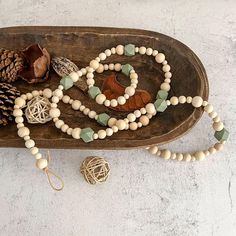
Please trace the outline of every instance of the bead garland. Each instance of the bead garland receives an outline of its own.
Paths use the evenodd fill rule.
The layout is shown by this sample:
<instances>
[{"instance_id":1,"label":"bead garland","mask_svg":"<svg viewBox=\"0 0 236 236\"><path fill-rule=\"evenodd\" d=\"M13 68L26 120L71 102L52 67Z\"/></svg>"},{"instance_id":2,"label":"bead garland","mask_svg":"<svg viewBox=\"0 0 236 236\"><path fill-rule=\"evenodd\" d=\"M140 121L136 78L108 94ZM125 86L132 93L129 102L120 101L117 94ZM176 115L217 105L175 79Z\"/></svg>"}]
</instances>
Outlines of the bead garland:
<instances>
[{"instance_id":1,"label":"bead garland","mask_svg":"<svg viewBox=\"0 0 236 236\"><path fill-rule=\"evenodd\" d=\"M172 105L175 106L179 104L191 103L193 107L198 108L204 107L204 110L212 120L213 121L213 125L212 126L215 131L214 137L220 142L217 142L206 150L196 152L191 154L192 153L179 153L171 152L170 150L166 149L161 149L157 146L152 146L147 148L150 154L157 155L164 159L168 160L170 159L189 162L190 161L197 161L195 160L201 161L205 159L208 155L213 154L223 149L224 145L226 142L229 135L229 132L224 128L224 124L221 122L220 118L217 114L213 109L213 106L206 101L202 101L204 100L199 96L191 97L190 96L186 98L185 96L175 97L175 96L170 98L170 100L167 100L168 105Z\"/></svg>"}]
</instances>

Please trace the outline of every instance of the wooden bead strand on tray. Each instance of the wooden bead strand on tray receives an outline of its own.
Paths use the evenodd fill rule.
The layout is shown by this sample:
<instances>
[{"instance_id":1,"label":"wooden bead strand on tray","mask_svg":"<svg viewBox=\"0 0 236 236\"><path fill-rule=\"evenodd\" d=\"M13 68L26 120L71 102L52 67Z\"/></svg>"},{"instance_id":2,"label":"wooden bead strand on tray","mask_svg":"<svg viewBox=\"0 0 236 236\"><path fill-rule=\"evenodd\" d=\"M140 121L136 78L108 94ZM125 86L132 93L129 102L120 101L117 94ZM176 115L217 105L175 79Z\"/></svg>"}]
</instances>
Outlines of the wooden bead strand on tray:
<instances>
[{"instance_id":1,"label":"wooden bead strand on tray","mask_svg":"<svg viewBox=\"0 0 236 236\"><path fill-rule=\"evenodd\" d=\"M198 151L194 153L179 153L171 152L170 150L166 149L161 149L157 146L152 146L147 148L150 153L156 155L160 156L162 158L167 160L171 159L181 161L187 161L185 162L194 161L201 161L211 154L213 154L223 149L224 145L228 139L229 133L224 127L224 125L221 121L219 116L217 114L213 109L213 106L206 101L202 101L204 100L199 96L191 97L190 96L186 98L185 96L175 97L176 96L169 98L171 99L167 101L168 106L172 105L175 106L179 104L190 103L194 107L199 109L203 106L204 110L212 120L213 122L213 128L215 131L214 137L219 141L213 145L206 150Z\"/></svg>"}]
</instances>

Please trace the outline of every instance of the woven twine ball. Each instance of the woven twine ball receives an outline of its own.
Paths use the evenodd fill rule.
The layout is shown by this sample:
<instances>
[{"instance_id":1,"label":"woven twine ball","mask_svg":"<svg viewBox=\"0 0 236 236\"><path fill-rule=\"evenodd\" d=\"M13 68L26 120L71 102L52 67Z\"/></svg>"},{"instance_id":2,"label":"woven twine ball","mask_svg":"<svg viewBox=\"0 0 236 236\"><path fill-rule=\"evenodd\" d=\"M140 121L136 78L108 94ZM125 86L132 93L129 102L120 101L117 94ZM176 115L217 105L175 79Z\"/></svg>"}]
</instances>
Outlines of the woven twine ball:
<instances>
[{"instance_id":1,"label":"woven twine ball","mask_svg":"<svg viewBox=\"0 0 236 236\"><path fill-rule=\"evenodd\" d=\"M109 175L110 170L109 163L103 158L94 156L90 156L85 159L81 165L80 170L82 174L83 174L86 181L91 184L101 183L106 181Z\"/></svg>"},{"instance_id":2,"label":"woven twine ball","mask_svg":"<svg viewBox=\"0 0 236 236\"><path fill-rule=\"evenodd\" d=\"M27 119L28 123L33 123L31 124L39 123L43 124L51 120L52 119L49 115L49 111L51 107L51 103L50 102L46 97L40 96L36 96L27 103L27 107L25 111L25 115Z\"/></svg>"}]
</instances>

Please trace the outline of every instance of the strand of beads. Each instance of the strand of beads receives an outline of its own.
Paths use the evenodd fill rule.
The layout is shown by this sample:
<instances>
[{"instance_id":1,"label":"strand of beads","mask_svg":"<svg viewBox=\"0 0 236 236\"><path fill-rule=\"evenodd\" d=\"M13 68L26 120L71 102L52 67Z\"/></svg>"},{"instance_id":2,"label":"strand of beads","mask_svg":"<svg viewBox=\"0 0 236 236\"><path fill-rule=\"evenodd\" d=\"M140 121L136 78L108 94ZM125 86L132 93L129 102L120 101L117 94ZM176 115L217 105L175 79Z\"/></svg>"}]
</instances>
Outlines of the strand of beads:
<instances>
[{"instance_id":1,"label":"strand of beads","mask_svg":"<svg viewBox=\"0 0 236 236\"><path fill-rule=\"evenodd\" d=\"M203 107L205 111L212 120L213 122L213 128L215 131L214 137L219 141L214 144L214 145L210 147L206 150L198 151L194 153L179 153L171 152L170 150L166 149L161 149L157 146L152 146L147 148L150 153L156 155L160 156L162 158L167 160L171 159L181 161L186 161L186 162L199 160L198 161L204 160L207 156L208 156L217 152L223 149L224 145L228 138L229 134L229 132L224 128L224 124L221 122L220 118L214 110L212 105L205 101L200 97L199 96L191 97L187 97L187 98L184 96L176 97L175 96L170 98L171 99L167 101L168 106L173 105L174 106L178 104L191 103L193 107L198 108Z\"/></svg>"},{"instance_id":2,"label":"strand of beads","mask_svg":"<svg viewBox=\"0 0 236 236\"><path fill-rule=\"evenodd\" d=\"M39 169L44 171L47 176L48 180L50 184L53 189L58 191L63 189L64 185L64 184L61 178L52 172L48 167L49 161L47 158L43 158L43 156L40 151L36 146L35 142L30 136L30 132L29 128L25 127L24 122L23 114L23 110L21 110L25 107L27 99L28 100L30 100L37 96L42 95L47 98L51 98L52 94L50 89L46 89L43 91L32 91L32 93L23 94L19 97L15 99L15 103L14 107L13 114L15 117L15 121L17 124L18 133L17 131L18 136L24 139L26 148L30 150L31 154L35 157L36 161L36 165ZM54 175L61 183L61 187L58 188L53 185L50 178L50 175Z\"/></svg>"}]
</instances>

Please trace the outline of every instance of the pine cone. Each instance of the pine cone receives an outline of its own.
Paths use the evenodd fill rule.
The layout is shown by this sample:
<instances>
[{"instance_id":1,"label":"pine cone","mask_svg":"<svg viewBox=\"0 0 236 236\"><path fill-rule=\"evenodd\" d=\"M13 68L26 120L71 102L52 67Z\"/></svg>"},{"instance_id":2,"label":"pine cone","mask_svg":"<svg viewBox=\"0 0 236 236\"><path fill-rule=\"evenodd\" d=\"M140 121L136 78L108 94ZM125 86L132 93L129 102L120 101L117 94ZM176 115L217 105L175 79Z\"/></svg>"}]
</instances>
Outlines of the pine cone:
<instances>
[{"instance_id":1,"label":"pine cone","mask_svg":"<svg viewBox=\"0 0 236 236\"><path fill-rule=\"evenodd\" d=\"M21 56L17 53L11 50L6 50L2 48L0 48L0 79L1 81L10 83L15 81L17 78L17 72L23 68L24 60L22 56Z\"/></svg>"},{"instance_id":2,"label":"pine cone","mask_svg":"<svg viewBox=\"0 0 236 236\"><path fill-rule=\"evenodd\" d=\"M9 84L5 83L0 83L0 126L3 125L5 126L7 124L12 121L13 121L14 117L13 116L14 102L17 97L20 96L20 93L16 88Z\"/></svg>"}]
</instances>

